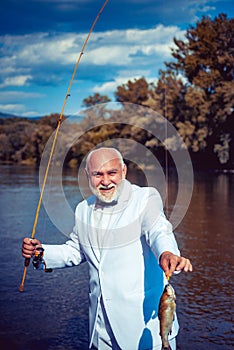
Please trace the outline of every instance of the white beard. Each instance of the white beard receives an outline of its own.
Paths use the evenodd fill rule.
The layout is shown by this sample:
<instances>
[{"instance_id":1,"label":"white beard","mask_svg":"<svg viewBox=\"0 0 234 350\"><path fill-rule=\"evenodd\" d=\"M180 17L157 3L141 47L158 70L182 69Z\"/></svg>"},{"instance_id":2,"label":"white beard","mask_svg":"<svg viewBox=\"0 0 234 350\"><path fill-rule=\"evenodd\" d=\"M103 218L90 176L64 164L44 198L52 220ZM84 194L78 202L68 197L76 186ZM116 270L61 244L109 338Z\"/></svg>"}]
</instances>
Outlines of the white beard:
<instances>
[{"instance_id":1,"label":"white beard","mask_svg":"<svg viewBox=\"0 0 234 350\"><path fill-rule=\"evenodd\" d=\"M89 180L89 185L92 192L101 202L106 203L111 203L118 200L121 190L122 184L121 182L119 185L112 184L108 186L105 186L101 185L97 188L94 188ZM111 188L114 187L114 191L112 194L108 195L108 193L105 195L102 194L101 191L102 188L109 189L107 188Z\"/></svg>"}]
</instances>

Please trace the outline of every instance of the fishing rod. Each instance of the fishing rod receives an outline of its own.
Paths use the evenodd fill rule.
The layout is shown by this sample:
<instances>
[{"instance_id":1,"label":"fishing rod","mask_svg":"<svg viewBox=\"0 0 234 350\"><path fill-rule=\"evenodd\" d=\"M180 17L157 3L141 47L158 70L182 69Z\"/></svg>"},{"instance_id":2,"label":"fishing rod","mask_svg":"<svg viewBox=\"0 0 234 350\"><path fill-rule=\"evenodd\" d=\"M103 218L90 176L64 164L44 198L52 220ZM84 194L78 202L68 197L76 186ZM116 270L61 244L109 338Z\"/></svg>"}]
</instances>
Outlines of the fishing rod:
<instances>
[{"instance_id":1,"label":"fishing rod","mask_svg":"<svg viewBox=\"0 0 234 350\"><path fill-rule=\"evenodd\" d=\"M59 130L62 122L67 101L67 100L70 95L71 88L82 57L84 53L86 46L96 24L98 20L109 0L106 0L103 4L96 17L93 22L89 32L85 40L77 61L72 75L63 104L61 112L58 119L57 126L55 132L53 141L46 169L42 184L41 191L37 207L33 226L31 236L31 240L35 237L36 230L41 206L45 188L46 183L48 176L49 171L58 135ZM24 265L24 269L21 283L19 289L20 293L24 291L24 286L27 272L27 268L30 263L30 258L25 258Z\"/></svg>"}]
</instances>

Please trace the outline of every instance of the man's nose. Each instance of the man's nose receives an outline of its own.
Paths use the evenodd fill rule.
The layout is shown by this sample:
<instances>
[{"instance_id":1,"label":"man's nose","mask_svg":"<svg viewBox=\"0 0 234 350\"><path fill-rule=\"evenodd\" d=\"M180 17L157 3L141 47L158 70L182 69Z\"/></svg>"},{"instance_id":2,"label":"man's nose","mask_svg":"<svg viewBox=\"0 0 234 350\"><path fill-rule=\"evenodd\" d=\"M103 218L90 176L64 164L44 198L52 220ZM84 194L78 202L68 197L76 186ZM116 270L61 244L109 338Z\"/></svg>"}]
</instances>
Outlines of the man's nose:
<instances>
[{"instance_id":1,"label":"man's nose","mask_svg":"<svg viewBox=\"0 0 234 350\"><path fill-rule=\"evenodd\" d=\"M110 183L110 179L108 174L103 174L102 180L102 184L106 186L108 186Z\"/></svg>"}]
</instances>

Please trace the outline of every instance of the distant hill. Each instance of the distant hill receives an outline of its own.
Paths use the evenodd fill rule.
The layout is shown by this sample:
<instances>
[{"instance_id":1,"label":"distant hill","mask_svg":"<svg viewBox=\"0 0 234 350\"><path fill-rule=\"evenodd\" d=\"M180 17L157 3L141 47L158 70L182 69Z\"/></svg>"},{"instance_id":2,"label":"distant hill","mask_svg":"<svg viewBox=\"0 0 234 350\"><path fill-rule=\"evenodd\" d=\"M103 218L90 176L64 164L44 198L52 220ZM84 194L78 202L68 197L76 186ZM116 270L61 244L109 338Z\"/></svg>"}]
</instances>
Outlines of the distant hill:
<instances>
[{"instance_id":1,"label":"distant hill","mask_svg":"<svg viewBox=\"0 0 234 350\"><path fill-rule=\"evenodd\" d=\"M33 117L29 117L21 116L13 114L6 113L2 112L0 112L0 118L21 118L31 120L37 120L41 118L41 116Z\"/></svg>"},{"instance_id":2,"label":"distant hill","mask_svg":"<svg viewBox=\"0 0 234 350\"><path fill-rule=\"evenodd\" d=\"M13 114L11 114L0 112L0 118L12 118L21 117Z\"/></svg>"},{"instance_id":3,"label":"distant hill","mask_svg":"<svg viewBox=\"0 0 234 350\"><path fill-rule=\"evenodd\" d=\"M37 116L33 117L21 116L13 114L6 113L0 112L0 119L11 119L18 118L25 119L31 121L35 121L39 120L43 118L49 117L49 115ZM80 122L84 119L84 115L77 115L76 117L76 121L80 120ZM60 115L57 113L51 113L55 115ZM68 114L66 117L70 117Z\"/></svg>"}]
</instances>

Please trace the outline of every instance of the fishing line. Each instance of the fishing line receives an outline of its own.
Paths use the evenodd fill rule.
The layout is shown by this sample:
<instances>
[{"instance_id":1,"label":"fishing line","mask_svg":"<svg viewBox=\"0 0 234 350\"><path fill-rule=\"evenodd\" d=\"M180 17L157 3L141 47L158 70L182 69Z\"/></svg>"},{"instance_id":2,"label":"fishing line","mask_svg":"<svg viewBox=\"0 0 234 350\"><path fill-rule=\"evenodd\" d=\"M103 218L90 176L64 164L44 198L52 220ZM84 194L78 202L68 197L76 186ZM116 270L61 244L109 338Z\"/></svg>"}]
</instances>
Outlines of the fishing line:
<instances>
[{"instance_id":1,"label":"fishing line","mask_svg":"<svg viewBox=\"0 0 234 350\"><path fill-rule=\"evenodd\" d=\"M166 184L165 189L165 211L167 218L169 215L169 197L168 199L169 192L169 188L168 190L169 185L169 181L168 166L168 151L165 143L164 143L165 161L165 180ZM165 84L164 93L164 116L166 120L165 121L165 140L167 140L168 134L168 128L167 123L168 125L167 114L167 97L166 90L166 86Z\"/></svg>"},{"instance_id":2,"label":"fishing line","mask_svg":"<svg viewBox=\"0 0 234 350\"><path fill-rule=\"evenodd\" d=\"M33 226L31 236L32 240L35 237L36 229L42 202L44 192L47 179L56 143L60 127L63 120L64 113L67 101L70 94L71 88L82 57L84 53L86 46L96 24L98 20L109 0L106 0L99 11L92 25L84 43L80 53L73 72L67 91L63 104L61 112L59 116L51 149L42 185L39 199L37 207ZM24 290L24 285L27 272L27 268L30 262L30 258L25 258L24 269L21 284L18 291L23 292Z\"/></svg>"}]
</instances>

